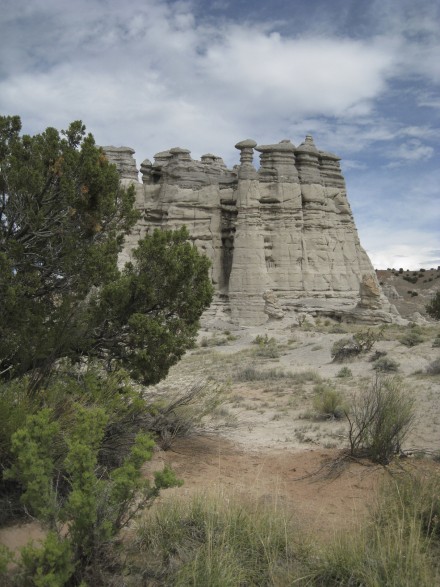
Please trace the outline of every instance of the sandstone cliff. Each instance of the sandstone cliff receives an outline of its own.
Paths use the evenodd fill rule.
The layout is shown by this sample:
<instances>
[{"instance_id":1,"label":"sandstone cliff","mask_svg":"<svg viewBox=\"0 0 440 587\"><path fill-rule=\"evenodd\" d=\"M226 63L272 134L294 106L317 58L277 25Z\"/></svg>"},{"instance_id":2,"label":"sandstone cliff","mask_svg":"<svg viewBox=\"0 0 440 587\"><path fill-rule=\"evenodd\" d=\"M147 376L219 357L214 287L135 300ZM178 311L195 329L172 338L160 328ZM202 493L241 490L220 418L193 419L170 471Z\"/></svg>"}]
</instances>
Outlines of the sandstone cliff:
<instances>
[{"instance_id":1,"label":"sandstone cliff","mask_svg":"<svg viewBox=\"0 0 440 587\"><path fill-rule=\"evenodd\" d=\"M153 163L147 159L140 165L141 183L131 149L124 147L104 147L108 158L117 165L123 183L135 183L137 195L137 205L142 213L142 218L128 243L121 260L127 259L137 239L155 228L175 228L186 225L197 247L209 257L212 263L211 274L218 295L210 314L221 313L240 325L259 325L270 319L278 319L297 310L371 322L393 320L393 310L382 293L369 258L360 244L337 155L317 150L312 137L308 137L296 148L289 139L270 145L258 145L250 139L238 143L236 147L240 152L240 164L229 170L221 158L212 154L203 155L200 161L193 160L188 149L176 148L155 154ZM254 149L260 154L259 170L253 165Z\"/></svg>"}]
</instances>

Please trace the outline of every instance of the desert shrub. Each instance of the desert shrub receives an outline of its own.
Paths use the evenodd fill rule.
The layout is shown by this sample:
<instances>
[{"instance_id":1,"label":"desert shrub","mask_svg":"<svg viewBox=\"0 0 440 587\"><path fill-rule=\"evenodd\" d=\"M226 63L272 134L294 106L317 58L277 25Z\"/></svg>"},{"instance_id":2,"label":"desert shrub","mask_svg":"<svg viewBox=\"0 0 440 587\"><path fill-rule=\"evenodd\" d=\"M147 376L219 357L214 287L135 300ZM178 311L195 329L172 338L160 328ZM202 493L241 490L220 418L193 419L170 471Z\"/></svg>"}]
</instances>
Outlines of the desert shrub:
<instances>
[{"instance_id":1,"label":"desert shrub","mask_svg":"<svg viewBox=\"0 0 440 587\"><path fill-rule=\"evenodd\" d=\"M352 337L339 340L334 343L331 349L331 354L334 362L341 362L353 358L362 353L370 351L376 342L382 338L385 328L381 327L379 330L371 328L357 332Z\"/></svg>"},{"instance_id":2,"label":"desert shrub","mask_svg":"<svg viewBox=\"0 0 440 587\"><path fill-rule=\"evenodd\" d=\"M348 438L351 455L357 457L366 457L378 463L385 464L389 463L394 455L400 454L403 441L414 423L414 398L410 396L403 386L401 379L396 377L390 377L386 378L377 376L371 385L353 399L350 411L345 413L349 426Z\"/></svg>"},{"instance_id":3,"label":"desert shrub","mask_svg":"<svg viewBox=\"0 0 440 587\"><path fill-rule=\"evenodd\" d=\"M139 527L136 547L139 574L160 579L162 585L235 587L240 584L257 587L292 584L293 579L300 576L298 570L308 551L305 540L292 528L293 524L283 513L273 505L240 500L220 495L210 496L202 495L185 502L180 501L168 502L151 513Z\"/></svg>"},{"instance_id":4,"label":"desert shrub","mask_svg":"<svg viewBox=\"0 0 440 587\"><path fill-rule=\"evenodd\" d=\"M331 351L331 355L334 362L342 362L351 359L356 356L361 352L359 346L353 338L344 338L335 342L332 346Z\"/></svg>"},{"instance_id":5,"label":"desert shrub","mask_svg":"<svg viewBox=\"0 0 440 587\"><path fill-rule=\"evenodd\" d=\"M361 330L353 335L353 338L360 348L362 352L369 352L373 348L374 344L383 338L385 328L384 326L377 329L369 328L365 330Z\"/></svg>"},{"instance_id":6,"label":"desert shrub","mask_svg":"<svg viewBox=\"0 0 440 587\"><path fill-rule=\"evenodd\" d=\"M374 370L380 372L397 372L400 364L396 361L387 357L380 357L374 362L373 367Z\"/></svg>"},{"instance_id":7,"label":"desert shrub","mask_svg":"<svg viewBox=\"0 0 440 587\"><path fill-rule=\"evenodd\" d=\"M16 380L8 384L4 383L0 385L0 461L4 467L11 465L11 436L23 423L27 416L35 412L37 408L37 402L26 393L27 384Z\"/></svg>"},{"instance_id":8,"label":"desert shrub","mask_svg":"<svg viewBox=\"0 0 440 587\"><path fill-rule=\"evenodd\" d=\"M273 380L285 378L289 378L293 375L291 373L287 372L280 368L275 368L267 370L259 370L252 366L248 366L237 373L236 379L239 381L258 381Z\"/></svg>"},{"instance_id":9,"label":"desert shrub","mask_svg":"<svg viewBox=\"0 0 440 587\"><path fill-rule=\"evenodd\" d=\"M347 333L347 330L340 324L335 324L333 325L332 325L329 331L330 333L339 334L343 334Z\"/></svg>"},{"instance_id":10,"label":"desert shrub","mask_svg":"<svg viewBox=\"0 0 440 587\"><path fill-rule=\"evenodd\" d=\"M13 584L9 582L8 575L8 566L13 558L12 552L8 548L2 544L0 544L0 583L6 587Z\"/></svg>"},{"instance_id":11,"label":"desert shrub","mask_svg":"<svg viewBox=\"0 0 440 587\"><path fill-rule=\"evenodd\" d=\"M427 314L436 320L440 320L440 290L434 294L434 295L430 301L425 307Z\"/></svg>"},{"instance_id":12,"label":"desert shrub","mask_svg":"<svg viewBox=\"0 0 440 587\"><path fill-rule=\"evenodd\" d=\"M432 375L439 375L440 373L440 358L437 358L429 364L426 368L426 373Z\"/></svg>"},{"instance_id":13,"label":"desert shrub","mask_svg":"<svg viewBox=\"0 0 440 587\"><path fill-rule=\"evenodd\" d=\"M433 341L432 346L433 348L437 348L440 347L440 335L439 333Z\"/></svg>"},{"instance_id":14,"label":"desert shrub","mask_svg":"<svg viewBox=\"0 0 440 587\"><path fill-rule=\"evenodd\" d=\"M263 336L259 335L254 339L253 343L259 346L255 352L256 356L267 358L279 358L280 354L277 342L273 337L269 338L267 334Z\"/></svg>"},{"instance_id":15,"label":"desert shrub","mask_svg":"<svg viewBox=\"0 0 440 587\"><path fill-rule=\"evenodd\" d=\"M413 327L402 337L399 339L400 343L406 346L411 347L415 346L423 342L424 338L417 327Z\"/></svg>"},{"instance_id":16,"label":"desert shrub","mask_svg":"<svg viewBox=\"0 0 440 587\"><path fill-rule=\"evenodd\" d=\"M138 433L128 455L121 466L109 471L105 467L99 466L98 455L103 438L108 417L103 408L86 408L77 405L74 421L68 429L62 429L60 419L56 419L53 410L45 408L28 417L23 425L12 437L12 450L15 460L3 476L16 480L23 488L21 500L26 509L51 530L42 546L25 549L22 562L23 572L29 584L42 585L65 585L68 579L76 585L84 579L97 585L103 557L109 542L116 537L120 530L130 522L138 511L150 503L158 495L160 488L173 486L179 483L168 468L155 474L155 481L153 485L143 478L141 468L144 462L151 459L154 443L149 435ZM59 452L59 446L64 443L66 450Z\"/></svg>"},{"instance_id":17,"label":"desert shrub","mask_svg":"<svg viewBox=\"0 0 440 587\"><path fill-rule=\"evenodd\" d=\"M251 343L259 346L263 346L269 344L270 341L275 339L271 338L269 338L267 334L263 335L257 335L253 341Z\"/></svg>"},{"instance_id":18,"label":"desert shrub","mask_svg":"<svg viewBox=\"0 0 440 587\"><path fill-rule=\"evenodd\" d=\"M312 370L303 371L294 373L290 375L292 382L296 384L302 384L310 382L316 383L320 383L322 380L321 376L316 371Z\"/></svg>"},{"instance_id":19,"label":"desert shrub","mask_svg":"<svg viewBox=\"0 0 440 587\"><path fill-rule=\"evenodd\" d=\"M336 377L343 378L353 377L352 376L352 372L350 368L346 366L344 366L337 372Z\"/></svg>"},{"instance_id":20,"label":"desert shrub","mask_svg":"<svg viewBox=\"0 0 440 587\"><path fill-rule=\"evenodd\" d=\"M331 386L322 384L315 387L315 396L313 399L313 407L318 417L324 418L339 419L343 417L345 409L343 394Z\"/></svg>"},{"instance_id":21,"label":"desert shrub","mask_svg":"<svg viewBox=\"0 0 440 587\"><path fill-rule=\"evenodd\" d=\"M200 346L203 348L219 346L223 346L227 344L228 340L229 340L228 337L224 338L221 338L214 334L210 338L206 337L203 337L200 342Z\"/></svg>"},{"instance_id":22,"label":"desert shrub","mask_svg":"<svg viewBox=\"0 0 440 587\"><path fill-rule=\"evenodd\" d=\"M386 356L388 352L384 351L380 351L376 350L369 358L370 363L371 362L374 362L381 358Z\"/></svg>"},{"instance_id":23,"label":"desert shrub","mask_svg":"<svg viewBox=\"0 0 440 587\"><path fill-rule=\"evenodd\" d=\"M20 564L21 570L21 574L25 582L32 581L31 585L46 587L66 585L74 574L75 566L73 562L74 558L71 545L69 540L61 538L54 532L49 532L42 545L35 546L31 543L21 550L21 559Z\"/></svg>"},{"instance_id":24,"label":"desert shrub","mask_svg":"<svg viewBox=\"0 0 440 587\"><path fill-rule=\"evenodd\" d=\"M225 396L225 387L217 384L200 381L191 384L181 389L176 393L167 393L166 399L159 402L154 400L154 391L151 397L151 405L155 407L144 416L144 428L153 434L156 441L164 451L171 448L176 439L188 436L198 431L202 425L202 421L216 411L224 400ZM147 393L143 394L148 397Z\"/></svg>"}]
</instances>

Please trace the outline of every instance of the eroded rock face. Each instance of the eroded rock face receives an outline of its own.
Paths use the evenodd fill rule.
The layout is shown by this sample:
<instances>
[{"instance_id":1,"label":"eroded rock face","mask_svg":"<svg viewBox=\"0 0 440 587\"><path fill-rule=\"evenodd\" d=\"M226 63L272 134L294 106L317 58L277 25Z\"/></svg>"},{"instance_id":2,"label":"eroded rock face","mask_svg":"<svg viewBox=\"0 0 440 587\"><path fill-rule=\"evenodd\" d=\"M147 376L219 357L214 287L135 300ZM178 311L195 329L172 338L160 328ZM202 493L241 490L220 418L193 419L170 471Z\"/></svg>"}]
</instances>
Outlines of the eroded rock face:
<instances>
[{"instance_id":1,"label":"eroded rock face","mask_svg":"<svg viewBox=\"0 0 440 587\"><path fill-rule=\"evenodd\" d=\"M136 184L137 204L142 213L142 218L126 246L122 260L130 258L130 251L140 237L156 228L172 229L186 225L196 246L211 259L211 275L217 294L213 309L228 313L234 323L245 326L262 324L271 319L282 319L285 313L299 310L317 314L334 310L341 314L353 312L362 314L389 313L390 308L381 290L369 258L361 246L346 193L345 183L337 156L317 149L310 135L297 148L288 138L276 144L258 146L251 138L236 144L240 154L240 164L228 170L220 156L204 154L200 161L192 160L189 150L177 147L155 154L153 163L147 159L139 166L143 183L139 182L132 149L105 147L109 159L117 165L123 179ZM254 165L254 150L260 153L260 165L258 171Z\"/></svg>"}]
</instances>

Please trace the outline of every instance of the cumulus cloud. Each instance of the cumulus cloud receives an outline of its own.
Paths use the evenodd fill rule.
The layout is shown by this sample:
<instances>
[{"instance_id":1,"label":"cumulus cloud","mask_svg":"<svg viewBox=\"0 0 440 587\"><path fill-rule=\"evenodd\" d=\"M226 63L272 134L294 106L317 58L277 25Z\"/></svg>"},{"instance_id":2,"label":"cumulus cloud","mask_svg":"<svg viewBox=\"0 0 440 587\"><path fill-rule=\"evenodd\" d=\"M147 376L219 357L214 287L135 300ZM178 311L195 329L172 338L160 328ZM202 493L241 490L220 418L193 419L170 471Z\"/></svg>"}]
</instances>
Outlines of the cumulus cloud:
<instances>
[{"instance_id":1,"label":"cumulus cloud","mask_svg":"<svg viewBox=\"0 0 440 587\"><path fill-rule=\"evenodd\" d=\"M229 145L251 131L265 137L269 129L312 115L353 118L371 113L372 101L386 89L387 78L396 58L392 44L383 37L368 40L303 36L289 38L258 24L238 24L225 20L217 27L195 17L190 3L147 0L131 2L130 11L118 2L101 2L80 0L70 4L47 0L37 0L33 3L9 2L5 17L6 60L11 64L0 80L0 92L3 110L20 113L31 130L39 130L46 122L58 125L80 117L93 125L92 130L100 137L107 137L109 125L113 124L113 136L133 136L137 151L145 136L165 136L177 145L190 136L196 153L205 149L203 138L212 129L212 149L224 148L227 132L236 128ZM21 39L11 37L14 23L20 25Z\"/></svg>"},{"instance_id":2,"label":"cumulus cloud","mask_svg":"<svg viewBox=\"0 0 440 587\"><path fill-rule=\"evenodd\" d=\"M407 217L424 228L413 238L438 234L438 178L425 169L416 177L406 175L407 166L415 173L418 165L432 164L440 133L433 113L438 106L440 28L440 5L432 0L372 1L351 6L344 0L318 1L312 9L308 1L265 3L255 0L248 12L242 3L220 0L210 4L200 0L131 0L129 6L116 0L32 0L3 0L0 26L3 53L0 62L0 110L6 114L21 114L25 132L37 133L49 125L64 129L73 119L83 119L99 143L133 146L138 162L160 150L179 145L190 148L195 158L206 152L217 152L231 166L239 160L233 144L249 136L263 144L289 138L299 144L307 133L313 133L318 147L341 155L348 180L349 196L364 238L374 233L375 218L391 218L381 225L387 235L396 233L396 239L404 239L407 233L399 232L397 223L407 227ZM413 112L420 106L430 107L430 118L416 117Z\"/></svg>"},{"instance_id":3,"label":"cumulus cloud","mask_svg":"<svg viewBox=\"0 0 440 587\"><path fill-rule=\"evenodd\" d=\"M396 156L409 161L413 161L422 159L426 159L432 157L434 153L434 149L432 147L422 144L420 140L414 139L401 145L396 152Z\"/></svg>"}]
</instances>

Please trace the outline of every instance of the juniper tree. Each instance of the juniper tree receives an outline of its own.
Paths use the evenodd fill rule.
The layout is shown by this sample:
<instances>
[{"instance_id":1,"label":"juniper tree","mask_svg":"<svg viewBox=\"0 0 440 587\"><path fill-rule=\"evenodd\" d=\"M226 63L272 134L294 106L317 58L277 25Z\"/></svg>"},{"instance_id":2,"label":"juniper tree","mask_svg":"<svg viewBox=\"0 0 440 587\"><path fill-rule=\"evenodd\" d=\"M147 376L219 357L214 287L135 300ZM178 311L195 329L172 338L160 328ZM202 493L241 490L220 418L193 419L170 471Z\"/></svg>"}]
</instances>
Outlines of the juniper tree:
<instances>
[{"instance_id":1,"label":"juniper tree","mask_svg":"<svg viewBox=\"0 0 440 587\"><path fill-rule=\"evenodd\" d=\"M0 377L5 380L30 373L30 390L35 391L45 383L61 357L73 362L89 357L99 358L108 369L123 365L136 378L146 383L157 382L192 343L201 313L211 303L212 289L208 276L209 263L190 243L185 229L146 236L133 255L133 261L120 272L116 262L125 238L139 217L134 208L134 188L122 189L116 168L107 159L80 121L73 122L66 132L50 128L34 136L22 135L20 118L0 116L0 297L2 308L0 315Z\"/></svg>"}]
</instances>

